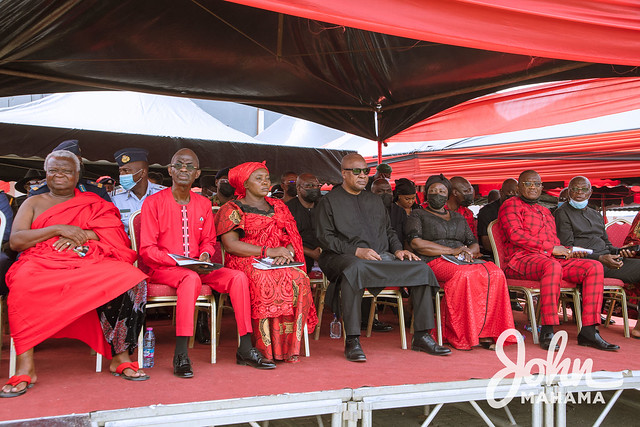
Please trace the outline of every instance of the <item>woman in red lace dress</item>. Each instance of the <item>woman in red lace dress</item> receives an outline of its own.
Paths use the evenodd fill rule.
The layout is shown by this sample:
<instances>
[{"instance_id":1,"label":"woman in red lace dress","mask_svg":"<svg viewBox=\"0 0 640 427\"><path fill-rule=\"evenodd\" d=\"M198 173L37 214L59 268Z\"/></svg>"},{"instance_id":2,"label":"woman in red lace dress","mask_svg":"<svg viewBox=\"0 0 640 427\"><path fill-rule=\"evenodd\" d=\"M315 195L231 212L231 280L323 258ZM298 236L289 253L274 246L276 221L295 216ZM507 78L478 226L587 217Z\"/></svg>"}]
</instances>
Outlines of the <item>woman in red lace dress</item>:
<instances>
[{"instance_id":1,"label":"woman in red lace dress","mask_svg":"<svg viewBox=\"0 0 640 427\"><path fill-rule=\"evenodd\" d=\"M242 271L248 276L250 282L251 306L255 345L268 359L292 362L298 361L303 330L306 323L311 333L317 321L310 286L304 267L291 267L268 270L254 268L255 258L272 257L275 264L282 265L295 261L304 262L302 242L293 217L284 203L280 200L266 197L271 184L268 171L264 163L248 162L229 170L229 182L234 187L237 200L226 203L216 215L216 230L226 251L225 266Z\"/></svg>"}]
</instances>

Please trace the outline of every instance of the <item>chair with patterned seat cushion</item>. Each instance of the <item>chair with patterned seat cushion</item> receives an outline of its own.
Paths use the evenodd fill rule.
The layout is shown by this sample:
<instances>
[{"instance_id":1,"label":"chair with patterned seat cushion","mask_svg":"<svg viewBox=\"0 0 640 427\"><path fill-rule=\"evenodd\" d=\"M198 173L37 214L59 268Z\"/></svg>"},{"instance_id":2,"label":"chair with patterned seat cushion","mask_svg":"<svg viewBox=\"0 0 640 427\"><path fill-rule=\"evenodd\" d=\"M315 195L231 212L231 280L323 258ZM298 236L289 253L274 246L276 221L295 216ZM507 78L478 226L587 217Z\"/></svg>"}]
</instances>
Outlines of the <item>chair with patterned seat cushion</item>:
<instances>
[{"instance_id":1,"label":"chair with patterned seat cushion","mask_svg":"<svg viewBox=\"0 0 640 427\"><path fill-rule=\"evenodd\" d=\"M605 229L609 240L614 247L619 247L623 246L624 241L628 234L631 228L631 223L625 219L621 218L609 222L605 225Z\"/></svg>"},{"instance_id":2,"label":"chair with patterned seat cushion","mask_svg":"<svg viewBox=\"0 0 640 427\"><path fill-rule=\"evenodd\" d=\"M533 301L534 296L539 296L540 292L540 282L535 280L527 280L506 278L509 290L517 293L523 295L525 301L527 314L530 322L533 339L534 344L538 344L539 340L537 327L536 312ZM504 270L506 266L504 264L504 234L496 219L489 224L487 229L494 257L494 261L496 265ZM573 315L577 325L579 333L582 326L581 315L581 308L580 291L577 284L562 280L561 284L560 293L561 298L565 297L570 299L573 303Z\"/></svg>"},{"instance_id":3,"label":"chair with patterned seat cushion","mask_svg":"<svg viewBox=\"0 0 640 427\"><path fill-rule=\"evenodd\" d=\"M147 283L147 300L146 309L169 306L174 308L177 304L177 289L167 285L154 283ZM215 298L210 287L203 284L196 302L196 307L203 307L209 310L211 338L211 364L216 363L216 353L217 347L215 339L216 335L216 303ZM140 209L132 214L129 219L129 231L133 250L138 251L141 226L141 222ZM138 340L138 360L142 367L142 348L143 332L142 330ZM193 347L194 340L193 335L190 340L189 346ZM138 257L137 266L140 267L143 261ZM197 309L195 311L194 328L197 320Z\"/></svg>"}]
</instances>

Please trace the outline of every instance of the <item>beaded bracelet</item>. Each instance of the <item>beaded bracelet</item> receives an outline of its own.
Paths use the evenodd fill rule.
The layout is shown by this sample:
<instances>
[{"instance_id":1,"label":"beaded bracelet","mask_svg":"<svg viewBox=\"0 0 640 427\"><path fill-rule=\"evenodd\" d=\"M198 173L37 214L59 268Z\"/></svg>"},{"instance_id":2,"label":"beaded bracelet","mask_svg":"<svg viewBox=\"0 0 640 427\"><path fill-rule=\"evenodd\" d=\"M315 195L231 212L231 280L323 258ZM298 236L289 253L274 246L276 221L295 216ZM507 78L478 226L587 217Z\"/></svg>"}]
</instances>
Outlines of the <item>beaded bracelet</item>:
<instances>
[{"instance_id":1,"label":"beaded bracelet","mask_svg":"<svg viewBox=\"0 0 640 427\"><path fill-rule=\"evenodd\" d=\"M263 246L261 250L261 258L266 258L267 256L267 246Z\"/></svg>"}]
</instances>

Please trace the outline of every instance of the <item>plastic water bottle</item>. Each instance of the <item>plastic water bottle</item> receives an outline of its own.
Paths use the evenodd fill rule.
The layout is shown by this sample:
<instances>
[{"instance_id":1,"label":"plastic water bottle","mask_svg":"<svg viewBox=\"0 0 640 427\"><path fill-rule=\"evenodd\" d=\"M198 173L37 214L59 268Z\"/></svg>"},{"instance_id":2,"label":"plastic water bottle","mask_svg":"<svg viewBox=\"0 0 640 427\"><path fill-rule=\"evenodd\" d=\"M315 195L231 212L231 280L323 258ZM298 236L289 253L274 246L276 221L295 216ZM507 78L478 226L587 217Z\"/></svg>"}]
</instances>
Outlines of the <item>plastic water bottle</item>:
<instances>
[{"instance_id":1,"label":"plastic water bottle","mask_svg":"<svg viewBox=\"0 0 640 427\"><path fill-rule=\"evenodd\" d=\"M154 365L155 338L155 336L152 327L147 327L143 339L143 368L152 368Z\"/></svg>"},{"instance_id":2,"label":"plastic water bottle","mask_svg":"<svg viewBox=\"0 0 640 427\"><path fill-rule=\"evenodd\" d=\"M342 326L340 321L338 320L336 315L334 315L334 318L330 324L330 338L335 339L340 339L342 334Z\"/></svg>"}]
</instances>

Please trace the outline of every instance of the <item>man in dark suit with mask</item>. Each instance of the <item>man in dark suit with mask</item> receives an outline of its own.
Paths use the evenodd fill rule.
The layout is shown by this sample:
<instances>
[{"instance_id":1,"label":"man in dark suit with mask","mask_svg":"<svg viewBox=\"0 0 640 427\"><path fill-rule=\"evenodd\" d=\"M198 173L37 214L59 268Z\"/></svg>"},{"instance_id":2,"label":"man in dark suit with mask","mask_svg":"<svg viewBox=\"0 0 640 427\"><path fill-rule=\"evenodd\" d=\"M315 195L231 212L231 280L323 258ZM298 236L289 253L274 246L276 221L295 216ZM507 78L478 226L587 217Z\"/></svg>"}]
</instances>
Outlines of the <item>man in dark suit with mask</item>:
<instances>
[{"instance_id":1,"label":"man in dark suit with mask","mask_svg":"<svg viewBox=\"0 0 640 427\"><path fill-rule=\"evenodd\" d=\"M477 228L473 213L468 207L474 202L474 189L467 179L460 176L453 176L450 181L452 187L447 204L447 209L460 213L466 220L475 237L477 238Z\"/></svg>"},{"instance_id":2,"label":"man in dark suit with mask","mask_svg":"<svg viewBox=\"0 0 640 427\"><path fill-rule=\"evenodd\" d=\"M317 178L313 174L304 173L297 177L296 184L297 197L290 199L286 204L294 217L303 242L304 253L308 271L310 271L314 264L320 256L321 250L315 234L315 223L313 214L316 204L321 197L320 184Z\"/></svg>"}]
</instances>

